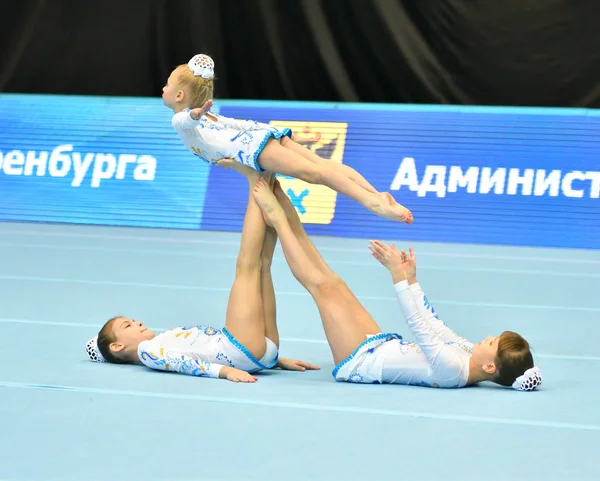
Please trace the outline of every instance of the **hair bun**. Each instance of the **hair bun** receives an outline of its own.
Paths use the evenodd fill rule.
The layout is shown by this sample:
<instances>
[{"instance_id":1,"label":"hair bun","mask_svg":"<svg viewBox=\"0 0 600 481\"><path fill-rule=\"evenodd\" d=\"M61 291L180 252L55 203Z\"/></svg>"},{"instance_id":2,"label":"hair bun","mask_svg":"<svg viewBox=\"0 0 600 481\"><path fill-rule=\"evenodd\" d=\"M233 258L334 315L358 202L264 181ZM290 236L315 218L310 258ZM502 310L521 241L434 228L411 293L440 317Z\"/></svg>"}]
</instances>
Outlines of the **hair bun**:
<instances>
[{"instance_id":1,"label":"hair bun","mask_svg":"<svg viewBox=\"0 0 600 481\"><path fill-rule=\"evenodd\" d=\"M533 390L542 384L542 377L539 368L534 367L529 369L522 375L518 377L512 385L513 389L521 391L529 391Z\"/></svg>"},{"instance_id":2,"label":"hair bun","mask_svg":"<svg viewBox=\"0 0 600 481\"><path fill-rule=\"evenodd\" d=\"M188 66L195 76L200 76L205 79L210 79L214 78L214 62L210 56L203 54L197 54L188 61Z\"/></svg>"},{"instance_id":3,"label":"hair bun","mask_svg":"<svg viewBox=\"0 0 600 481\"><path fill-rule=\"evenodd\" d=\"M100 351L97 344L98 336L96 336L89 340L86 345L86 350L89 357L91 361L98 362L106 362Z\"/></svg>"}]
</instances>

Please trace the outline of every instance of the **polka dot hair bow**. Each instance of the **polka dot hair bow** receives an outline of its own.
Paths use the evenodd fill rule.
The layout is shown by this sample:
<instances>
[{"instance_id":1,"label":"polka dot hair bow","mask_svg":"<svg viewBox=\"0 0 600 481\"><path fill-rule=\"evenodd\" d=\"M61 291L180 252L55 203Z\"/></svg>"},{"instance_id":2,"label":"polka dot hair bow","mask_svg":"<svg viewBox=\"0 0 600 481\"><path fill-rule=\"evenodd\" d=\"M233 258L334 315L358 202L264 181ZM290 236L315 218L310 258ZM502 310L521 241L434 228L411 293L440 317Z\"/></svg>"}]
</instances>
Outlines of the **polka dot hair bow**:
<instances>
[{"instance_id":1,"label":"polka dot hair bow","mask_svg":"<svg viewBox=\"0 0 600 481\"><path fill-rule=\"evenodd\" d=\"M106 362L100 351L97 342L98 336L96 336L88 341L86 346L86 350L90 359L95 362Z\"/></svg>"},{"instance_id":2,"label":"polka dot hair bow","mask_svg":"<svg viewBox=\"0 0 600 481\"><path fill-rule=\"evenodd\" d=\"M520 391L529 391L533 390L542 384L542 377L538 367L534 367L529 369L522 375L518 377L512 385L513 389Z\"/></svg>"},{"instance_id":3,"label":"polka dot hair bow","mask_svg":"<svg viewBox=\"0 0 600 481\"><path fill-rule=\"evenodd\" d=\"M212 79L214 76L214 62L211 57L203 54L199 54L192 57L188 63L188 66L195 76L200 76L205 79Z\"/></svg>"}]
</instances>

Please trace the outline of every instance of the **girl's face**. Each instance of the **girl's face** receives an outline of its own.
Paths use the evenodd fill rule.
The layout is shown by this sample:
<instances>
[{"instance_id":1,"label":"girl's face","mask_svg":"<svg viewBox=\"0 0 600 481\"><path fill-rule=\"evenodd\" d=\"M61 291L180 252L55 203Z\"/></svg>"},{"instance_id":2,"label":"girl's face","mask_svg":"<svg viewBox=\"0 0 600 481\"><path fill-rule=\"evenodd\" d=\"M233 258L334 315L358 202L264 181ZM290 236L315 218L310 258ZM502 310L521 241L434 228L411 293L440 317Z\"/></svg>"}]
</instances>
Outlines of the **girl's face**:
<instances>
[{"instance_id":1,"label":"girl's face","mask_svg":"<svg viewBox=\"0 0 600 481\"><path fill-rule=\"evenodd\" d=\"M179 84L177 77L174 72L172 72L163 88L163 92L162 96L164 105L174 110L177 110L177 105L182 101L184 96L184 92L182 88Z\"/></svg>"},{"instance_id":2,"label":"girl's face","mask_svg":"<svg viewBox=\"0 0 600 481\"><path fill-rule=\"evenodd\" d=\"M487 366L490 370L493 365L493 370L495 370L495 360L498 350L498 344L500 337L494 337L488 336L487 338L473 346L472 353L472 358L475 363L482 366Z\"/></svg>"},{"instance_id":3,"label":"girl's face","mask_svg":"<svg viewBox=\"0 0 600 481\"><path fill-rule=\"evenodd\" d=\"M151 330L144 326L142 322L120 316L113 321L112 330L116 340L110 345L110 349L116 352L121 352L128 356L136 353L138 345L143 341L151 339L155 337L155 333Z\"/></svg>"}]
</instances>

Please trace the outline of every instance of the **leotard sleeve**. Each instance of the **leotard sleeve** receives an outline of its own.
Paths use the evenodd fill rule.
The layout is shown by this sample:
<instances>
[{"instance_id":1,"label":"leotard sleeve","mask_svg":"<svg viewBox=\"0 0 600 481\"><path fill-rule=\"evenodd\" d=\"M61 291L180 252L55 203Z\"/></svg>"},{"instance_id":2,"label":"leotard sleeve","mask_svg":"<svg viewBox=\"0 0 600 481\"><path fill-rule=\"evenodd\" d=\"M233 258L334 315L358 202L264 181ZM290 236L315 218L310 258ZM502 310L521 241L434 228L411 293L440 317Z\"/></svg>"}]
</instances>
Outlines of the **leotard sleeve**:
<instances>
[{"instance_id":1,"label":"leotard sleeve","mask_svg":"<svg viewBox=\"0 0 600 481\"><path fill-rule=\"evenodd\" d=\"M202 118L196 120L191 117L189 111L185 110L176 114L172 117L172 125L175 130L179 132L183 131L187 131L191 130L195 128L202 122Z\"/></svg>"},{"instance_id":2,"label":"leotard sleeve","mask_svg":"<svg viewBox=\"0 0 600 481\"><path fill-rule=\"evenodd\" d=\"M408 281L404 280L394 285L396 294L404 319L414 335L416 342L429 362L433 371L441 374L447 372L453 372L460 367L460 359L458 359L455 352L445 343L444 336L447 336L447 330L440 327L441 322L437 322L434 314L427 310L423 310L418 307L410 288ZM422 315L427 313L426 318Z\"/></svg>"},{"instance_id":3,"label":"leotard sleeve","mask_svg":"<svg viewBox=\"0 0 600 481\"><path fill-rule=\"evenodd\" d=\"M441 320L425 294L420 283L417 282L410 285L409 287L413 297L422 317L432 330L434 334L445 342L449 341L461 343L469 342L455 333Z\"/></svg>"},{"instance_id":4,"label":"leotard sleeve","mask_svg":"<svg viewBox=\"0 0 600 481\"><path fill-rule=\"evenodd\" d=\"M218 378L223 365L193 358L189 353L168 349L155 339L141 342L138 348L138 354L139 358L144 365L152 369L166 371L171 371L192 376Z\"/></svg>"},{"instance_id":5,"label":"leotard sleeve","mask_svg":"<svg viewBox=\"0 0 600 481\"><path fill-rule=\"evenodd\" d=\"M246 131L258 130L279 131L276 127L265 123L259 122L252 120L243 120L231 118L220 115L210 114L218 119L218 123L223 126L229 128L237 130Z\"/></svg>"},{"instance_id":6,"label":"leotard sleeve","mask_svg":"<svg viewBox=\"0 0 600 481\"><path fill-rule=\"evenodd\" d=\"M265 130L272 131L274 132L279 130L277 128L268 124L251 120L246 120L236 119L210 113L210 116L218 120L214 123L220 127L240 131ZM197 120L191 118L189 110L185 110L174 115L172 119L172 124L176 131L187 131L193 129L206 121L212 122L209 117L204 116Z\"/></svg>"}]
</instances>

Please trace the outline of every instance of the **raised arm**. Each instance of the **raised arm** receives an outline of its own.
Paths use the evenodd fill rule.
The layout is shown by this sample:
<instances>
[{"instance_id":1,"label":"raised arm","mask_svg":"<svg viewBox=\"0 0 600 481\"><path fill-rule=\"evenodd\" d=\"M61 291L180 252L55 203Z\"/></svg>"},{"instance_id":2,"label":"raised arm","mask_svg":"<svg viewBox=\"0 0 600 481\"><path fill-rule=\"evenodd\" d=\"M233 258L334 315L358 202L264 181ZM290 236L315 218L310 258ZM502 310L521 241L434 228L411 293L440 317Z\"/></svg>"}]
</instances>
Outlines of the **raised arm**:
<instances>
[{"instance_id":1,"label":"raised arm","mask_svg":"<svg viewBox=\"0 0 600 481\"><path fill-rule=\"evenodd\" d=\"M444 342L449 341L462 343L467 341L453 332L439 317L427 298L423 290L416 277L416 257L413 250L409 249L410 255L403 251L399 252L392 243L391 247L379 241L372 241L370 245L371 252L376 259L389 270L395 285L406 278L408 284L408 288L420 313L421 320L426 323L434 334L440 338Z\"/></svg>"},{"instance_id":2,"label":"raised arm","mask_svg":"<svg viewBox=\"0 0 600 481\"><path fill-rule=\"evenodd\" d=\"M204 115L210 120L224 127L241 131L248 131L260 129L265 130L277 131L276 127L264 123L251 120L244 120L231 118L211 113L210 109L213 105L213 101L209 99L201 108L197 108L180 112L173 117L173 126L175 129L186 130L192 129L199 125L200 120Z\"/></svg>"},{"instance_id":3,"label":"raised arm","mask_svg":"<svg viewBox=\"0 0 600 481\"><path fill-rule=\"evenodd\" d=\"M395 292L405 321L415 337L415 340L435 370L440 363L440 355L443 351L445 346L445 341L437 334L428 321L424 318L413 297L408 281L405 279L394 284ZM433 313L428 316L433 318Z\"/></svg>"},{"instance_id":4,"label":"raised arm","mask_svg":"<svg viewBox=\"0 0 600 481\"><path fill-rule=\"evenodd\" d=\"M199 125L199 122L203 115L208 114L213 104L212 100L208 100L202 107L189 110L184 110L174 115L172 119L172 125L176 131L185 131L193 129Z\"/></svg>"},{"instance_id":5,"label":"raised arm","mask_svg":"<svg viewBox=\"0 0 600 481\"><path fill-rule=\"evenodd\" d=\"M425 320L440 338L441 338L445 341L460 342L458 343L468 342L467 340L459 336L442 321L429 301L422 288L418 282L411 283L410 279L408 279L410 291L416 304Z\"/></svg>"}]
</instances>

